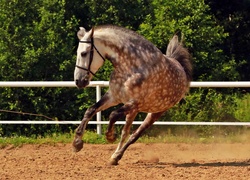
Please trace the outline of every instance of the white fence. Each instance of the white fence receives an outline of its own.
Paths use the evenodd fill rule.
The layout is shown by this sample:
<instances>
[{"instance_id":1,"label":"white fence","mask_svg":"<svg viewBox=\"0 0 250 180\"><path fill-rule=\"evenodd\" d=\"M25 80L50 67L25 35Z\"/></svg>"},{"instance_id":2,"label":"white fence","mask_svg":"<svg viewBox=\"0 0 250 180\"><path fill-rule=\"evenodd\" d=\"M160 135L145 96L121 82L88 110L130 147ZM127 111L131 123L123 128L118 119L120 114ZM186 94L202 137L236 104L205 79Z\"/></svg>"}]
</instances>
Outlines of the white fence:
<instances>
[{"instance_id":1,"label":"white fence","mask_svg":"<svg viewBox=\"0 0 250 180\"><path fill-rule=\"evenodd\" d=\"M11 87L15 88L20 87L76 87L74 82L72 81L45 81L47 82L39 81L25 81L17 82L13 81L9 81L7 82L0 82L0 87ZM244 87L250 87L250 82L244 82L240 81L242 82L191 82L191 87L215 88L223 88ZM237 126L250 126L250 122L155 122L154 125L216 125ZM80 124L81 121L30 121L32 120L26 121L16 121L4 120L0 120L0 124ZM101 97L101 87L108 87L109 84L108 81L91 81L88 87L96 87L96 101L98 101ZM96 121L90 121L89 124L96 124L97 126L97 133L101 135L101 125L104 124L108 124L108 121L101 121L101 112L99 112L96 117ZM116 124L125 124L125 121L117 121ZM140 124L143 122L139 121L134 121L133 124Z\"/></svg>"}]
</instances>

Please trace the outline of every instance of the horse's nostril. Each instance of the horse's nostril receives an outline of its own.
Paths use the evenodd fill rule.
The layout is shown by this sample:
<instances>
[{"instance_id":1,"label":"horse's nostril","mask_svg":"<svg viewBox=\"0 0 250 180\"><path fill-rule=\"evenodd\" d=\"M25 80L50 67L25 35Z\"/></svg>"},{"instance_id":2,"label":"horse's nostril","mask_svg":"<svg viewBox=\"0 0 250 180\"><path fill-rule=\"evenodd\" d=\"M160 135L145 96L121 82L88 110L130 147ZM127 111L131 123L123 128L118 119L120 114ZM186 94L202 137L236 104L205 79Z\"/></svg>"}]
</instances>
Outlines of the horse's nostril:
<instances>
[{"instance_id":1,"label":"horse's nostril","mask_svg":"<svg viewBox=\"0 0 250 180\"><path fill-rule=\"evenodd\" d=\"M79 81L77 80L75 80L75 84L78 85Z\"/></svg>"}]
</instances>

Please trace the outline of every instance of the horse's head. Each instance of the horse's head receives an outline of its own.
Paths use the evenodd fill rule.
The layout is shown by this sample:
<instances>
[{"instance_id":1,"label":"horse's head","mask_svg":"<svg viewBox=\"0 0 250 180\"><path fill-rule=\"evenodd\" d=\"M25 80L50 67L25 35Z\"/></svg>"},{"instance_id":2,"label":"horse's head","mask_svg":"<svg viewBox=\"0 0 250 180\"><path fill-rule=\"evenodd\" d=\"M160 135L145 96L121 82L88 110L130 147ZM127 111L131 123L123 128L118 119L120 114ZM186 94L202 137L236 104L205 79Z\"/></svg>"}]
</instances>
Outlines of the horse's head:
<instances>
[{"instance_id":1,"label":"horse's head","mask_svg":"<svg viewBox=\"0 0 250 180\"><path fill-rule=\"evenodd\" d=\"M104 58L97 49L94 43L94 39L93 35L94 31L93 27L90 31L86 32L86 30L82 27L81 26L79 31L78 31L77 35L79 39L79 43L77 51L77 56L76 65L74 73L74 80L77 86L80 88L86 87L98 69L103 65L104 59Z\"/></svg>"}]
</instances>

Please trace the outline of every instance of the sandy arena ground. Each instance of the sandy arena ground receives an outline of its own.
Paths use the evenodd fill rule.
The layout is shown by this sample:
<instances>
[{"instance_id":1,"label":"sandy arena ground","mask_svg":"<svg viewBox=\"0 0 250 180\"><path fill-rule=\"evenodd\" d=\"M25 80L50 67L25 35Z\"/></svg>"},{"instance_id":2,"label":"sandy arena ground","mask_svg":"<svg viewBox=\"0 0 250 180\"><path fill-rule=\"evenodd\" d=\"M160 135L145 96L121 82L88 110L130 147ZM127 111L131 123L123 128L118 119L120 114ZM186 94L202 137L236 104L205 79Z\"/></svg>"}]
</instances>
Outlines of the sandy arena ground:
<instances>
[{"instance_id":1,"label":"sandy arena ground","mask_svg":"<svg viewBox=\"0 0 250 180\"><path fill-rule=\"evenodd\" d=\"M114 144L100 145L84 144L84 149L76 154L71 151L71 144L41 145L26 145L16 148L10 146L0 150L0 180L42 179L60 180L68 179L105 180L160 180L164 179L175 180L189 179L190 180L202 179L215 180L246 180L250 179L250 143L218 144L184 144L180 143L176 144L172 143L169 144L165 143L147 144L137 143L130 146L123 157L118 166L111 166L106 164L116 147Z\"/></svg>"}]
</instances>

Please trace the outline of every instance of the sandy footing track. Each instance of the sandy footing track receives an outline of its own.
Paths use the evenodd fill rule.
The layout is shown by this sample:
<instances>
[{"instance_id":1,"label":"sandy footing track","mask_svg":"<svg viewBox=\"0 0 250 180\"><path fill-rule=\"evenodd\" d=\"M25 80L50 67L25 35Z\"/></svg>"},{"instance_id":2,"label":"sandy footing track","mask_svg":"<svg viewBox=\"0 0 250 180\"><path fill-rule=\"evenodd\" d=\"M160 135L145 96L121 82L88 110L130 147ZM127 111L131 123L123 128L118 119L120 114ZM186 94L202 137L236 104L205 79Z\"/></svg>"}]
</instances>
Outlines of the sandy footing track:
<instances>
[{"instance_id":1,"label":"sandy footing track","mask_svg":"<svg viewBox=\"0 0 250 180\"><path fill-rule=\"evenodd\" d=\"M71 151L71 144L41 145L26 145L17 148L9 147L0 150L0 180L43 179L59 180L68 179L105 180L111 179L114 180L158 180L166 179L175 180L188 179L193 180L197 179L218 180L246 180L250 179L250 143L218 144L168 144L164 143L148 144L137 143L130 146L118 166L111 166L107 163L116 146L112 144L104 145L100 145L84 144L84 149L76 154Z\"/></svg>"}]
</instances>

